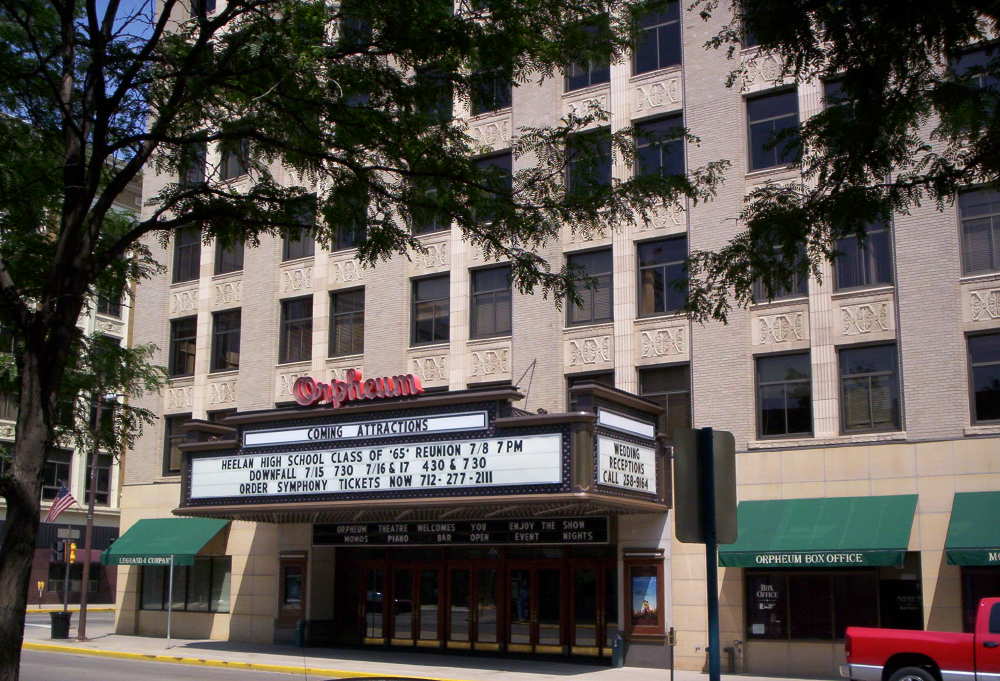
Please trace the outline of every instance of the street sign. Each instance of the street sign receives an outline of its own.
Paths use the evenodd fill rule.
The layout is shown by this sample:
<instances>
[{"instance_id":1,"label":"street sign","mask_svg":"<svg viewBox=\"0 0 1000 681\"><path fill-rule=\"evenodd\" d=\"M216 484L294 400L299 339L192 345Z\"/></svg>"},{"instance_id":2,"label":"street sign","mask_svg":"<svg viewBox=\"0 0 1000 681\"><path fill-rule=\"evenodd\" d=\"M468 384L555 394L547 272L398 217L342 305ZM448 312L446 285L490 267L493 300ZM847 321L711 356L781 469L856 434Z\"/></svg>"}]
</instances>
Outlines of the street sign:
<instances>
[{"instance_id":1,"label":"street sign","mask_svg":"<svg viewBox=\"0 0 1000 681\"><path fill-rule=\"evenodd\" d=\"M62 539L80 539L80 530L78 529L70 528L57 528L57 538Z\"/></svg>"},{"instance_id":2,"label":"street sign","mask_svg":"<svg viewBox=\"0 0 1000 681\"><path fill-rule=\"evenodd\" d=\"M706 539L702 505L704 490L702 478L705 453L699 452L698 443L699 431L694 429L677 429L674 438L674 497L675 535L678 541L686 543L705 543ZM712 435L716 540L720 545L736 542L737 533L736 518L735 445L734 436L730 432L713 430Z\"/></svg>"}]
</instances>

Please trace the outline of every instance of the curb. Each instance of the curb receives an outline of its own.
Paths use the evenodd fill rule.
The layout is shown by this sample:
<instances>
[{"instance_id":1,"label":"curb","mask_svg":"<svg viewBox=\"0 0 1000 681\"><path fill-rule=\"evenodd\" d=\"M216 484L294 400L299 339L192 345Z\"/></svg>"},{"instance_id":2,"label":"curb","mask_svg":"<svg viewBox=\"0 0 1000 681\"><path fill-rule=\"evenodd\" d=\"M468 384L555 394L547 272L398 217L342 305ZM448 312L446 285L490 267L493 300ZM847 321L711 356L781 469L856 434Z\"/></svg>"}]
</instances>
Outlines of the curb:
<instances>
[{"instance_id":1,"label":"curb","mask_svg":"<svg viewBox=\"0 0 1000 681\"><path fill-rule=\"evenodd\" d=\"M30 608L26 610L26 614L43 614L55 612L62 612L63 608ZM104 613L109 612L116 612L116 608L113 606L106 606L102 607L88 607L87 609L88 613L100 612ZM70 607L67 612L76 613L80 611L79 606L75 607Z\"/></svg>"},{"instance_id":2,"label":"curb","mask_svg":"<svg viewBox=\"0 0 1000 681\"><path fill-rule=\"evenodd\" d=\"M44 652L67 653L72 654L167 663L235 669L313 675L320 675L346 679L365 678L370 679L374 677L390 679L399 679L427 681L464 681L466 680L431 677L418 677L389 674L286 665L243 662L139 653L132 652L103 650L64 645L29 642L24 642L21 649Z\"/></svg>"}]
</instances>

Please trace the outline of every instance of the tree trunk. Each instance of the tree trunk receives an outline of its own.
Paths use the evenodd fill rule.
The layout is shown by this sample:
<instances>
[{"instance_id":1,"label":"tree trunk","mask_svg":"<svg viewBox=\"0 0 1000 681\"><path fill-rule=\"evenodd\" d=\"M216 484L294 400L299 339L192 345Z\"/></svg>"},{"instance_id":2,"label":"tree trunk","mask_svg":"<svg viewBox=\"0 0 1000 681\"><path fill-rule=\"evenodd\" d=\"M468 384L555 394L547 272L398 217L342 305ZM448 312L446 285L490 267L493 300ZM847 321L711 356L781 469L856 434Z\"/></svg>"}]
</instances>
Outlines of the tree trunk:
<instances>
[{"instance_id":1,"label":"tree trunk","mask_svg":"<svg viewBox=\"0 0 1000 681\"><path fill-rule=\"evenodd\" d=\"M49 437L44 415L44 403L48 391L43 389L42 362L25 347L21 369L21 392L11 475L2 482L2 491L7 503L6 516L6 533L0 553L0 681L17 681L31 568L39 525L41 473Z\"/></svg>"}]
</instances>

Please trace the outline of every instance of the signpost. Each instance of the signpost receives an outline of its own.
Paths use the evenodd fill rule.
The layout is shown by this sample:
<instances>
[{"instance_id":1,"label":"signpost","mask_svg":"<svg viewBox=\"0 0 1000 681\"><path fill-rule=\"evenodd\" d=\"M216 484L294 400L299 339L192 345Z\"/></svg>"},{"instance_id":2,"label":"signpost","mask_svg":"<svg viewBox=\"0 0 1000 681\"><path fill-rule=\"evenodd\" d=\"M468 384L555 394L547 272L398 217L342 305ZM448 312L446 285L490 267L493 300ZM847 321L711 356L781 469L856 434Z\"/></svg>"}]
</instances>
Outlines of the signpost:
<instances>
[{"instance_id":1,"label":"signpost","mask_svg":"<svg viewBox=\"0 0 1000 681\"><path fill-rule=\"evenodd\" d=\"M709 681L719 681L721 674L721 648L719 626L718 580L718 543L733 543L736 539L735 439L730 432L716 431L709 427L698 429L681 429L675 435L675 535L679 541L689 543L704 543L706 547Z\"/></svg>"}]
</instances>

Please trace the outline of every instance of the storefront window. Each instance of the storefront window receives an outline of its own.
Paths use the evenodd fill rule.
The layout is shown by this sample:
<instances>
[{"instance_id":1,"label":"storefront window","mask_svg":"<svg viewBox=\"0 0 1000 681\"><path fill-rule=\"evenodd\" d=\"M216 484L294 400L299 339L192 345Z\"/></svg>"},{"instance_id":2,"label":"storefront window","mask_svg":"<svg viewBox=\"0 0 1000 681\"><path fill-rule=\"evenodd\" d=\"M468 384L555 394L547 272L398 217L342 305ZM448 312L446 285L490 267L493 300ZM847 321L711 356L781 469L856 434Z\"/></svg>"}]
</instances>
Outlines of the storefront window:
<instances>
[{"instance_id":1,"label":"storefront window","mask_svg":"<svg viewBox=\"0 0 1000 681\"><path fill-rule=\"evenodd\" d=\"M193 566L174 566L174 575L172 609L181 611L225 613L229 611L229 591L231 567L231 558L226 557L196 557ZM166 610L169 597L169 566L142 566L141 571L141 596L140 609L149 610Z\"/></svg>"},{"instance_id":2,"label":"storefront window","mask_svg":"<svg viewBox=\"0 0 1000 681\"><path fill-rule=\"evenodd\" d=\"M965 633L974 631L976 613L980 599L995 596L1000 593L1000 568L994 567L962 567L963 599L963 624Z\"/></svg>"},{"instance_id":3,"label":"storefront window","mask_svg":"<svg viewBox=\"0 0 1000 681\"><path fill-rule=\"evenodd\" d=\"M748 636L753 638L782 639L787 637L787 585L784 577L780 575L748 573L746 578L747 588L747 620Z\"/></svg>"}]
</instances>

